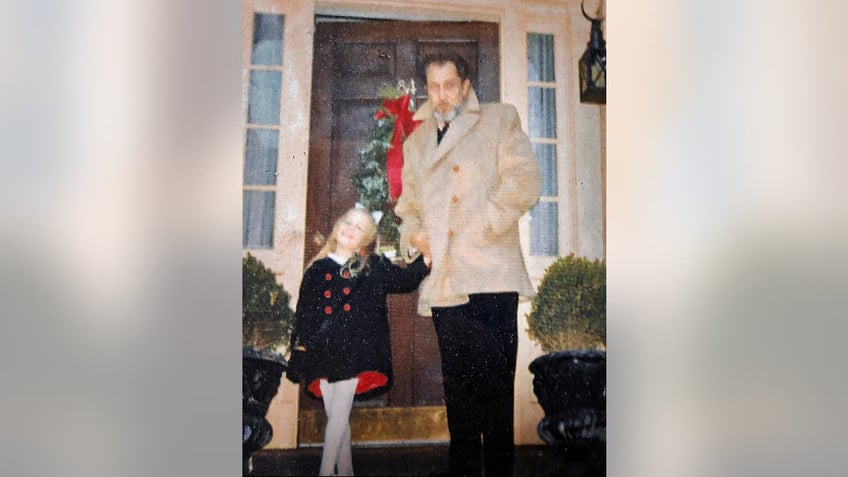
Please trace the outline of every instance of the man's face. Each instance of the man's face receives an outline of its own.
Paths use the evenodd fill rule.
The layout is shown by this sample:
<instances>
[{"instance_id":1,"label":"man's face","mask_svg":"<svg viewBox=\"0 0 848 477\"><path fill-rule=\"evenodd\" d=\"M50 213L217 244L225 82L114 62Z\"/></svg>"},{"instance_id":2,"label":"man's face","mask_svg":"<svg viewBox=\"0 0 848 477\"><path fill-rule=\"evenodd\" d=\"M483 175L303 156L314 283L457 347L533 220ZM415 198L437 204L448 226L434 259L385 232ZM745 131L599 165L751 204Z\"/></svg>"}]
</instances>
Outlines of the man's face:
<instances>
[{"instance_id":1,"label":"man's face","mask_svg":"<svg viewBox=\"0 0 848 477\"><path fill-rule=\"evenodd\" d=\"M461 107L468 95L470 87L470 79L460 80L456 67L453 63L448 62L443 64L430 64L426 71L427 84L426 85L428 97L435 110L436 119L440 121L450 121L458 114Z\"/></svg>"}]
</instances>

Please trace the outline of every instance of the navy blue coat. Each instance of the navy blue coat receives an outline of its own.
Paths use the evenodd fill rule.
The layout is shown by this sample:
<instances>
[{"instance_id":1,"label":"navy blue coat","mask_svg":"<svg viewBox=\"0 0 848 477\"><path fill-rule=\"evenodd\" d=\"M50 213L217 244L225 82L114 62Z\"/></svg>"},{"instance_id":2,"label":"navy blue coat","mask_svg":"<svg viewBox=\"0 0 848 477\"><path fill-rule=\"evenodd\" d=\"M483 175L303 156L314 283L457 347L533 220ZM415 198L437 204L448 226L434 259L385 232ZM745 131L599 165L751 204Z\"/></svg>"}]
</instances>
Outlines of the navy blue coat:
<instances>
[{"instance_id":1,"label":"navy blue coat","mask_svg":"<svg viewBox=\"0 0 848 477\"><path fill-rule=\"evenodd\" d=\"M356 399L367 399L388 391L392 384L391 343L386 299L388 293L403 293L415 291L429 270L420 257L405 268L394 264L384 257L372 254L366 258L367 266L355 277L331 258L320 259L307 268L302 280L293 328L292 345L306 347L299 373L308 394L316 398L322 397L318 381L323 378L333 382L352 378L358 376L360 380L356 392Z\"/></svg>"}]
</instances>

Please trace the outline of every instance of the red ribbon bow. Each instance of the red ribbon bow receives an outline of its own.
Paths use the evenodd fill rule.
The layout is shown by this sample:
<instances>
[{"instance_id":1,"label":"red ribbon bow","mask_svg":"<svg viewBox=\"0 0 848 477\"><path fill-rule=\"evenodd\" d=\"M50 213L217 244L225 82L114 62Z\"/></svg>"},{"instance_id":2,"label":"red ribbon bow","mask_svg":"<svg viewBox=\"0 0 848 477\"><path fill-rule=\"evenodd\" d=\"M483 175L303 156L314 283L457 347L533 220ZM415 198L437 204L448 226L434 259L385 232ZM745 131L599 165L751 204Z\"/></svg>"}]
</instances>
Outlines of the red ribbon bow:
<instances>
[{"instance_id":1,"label":"red ribbon bow","mask_svg":"<svg viewBox=\"0 0 848 477\"><path fill-rule=\"evenodd\" d=\"M409 109L409 104L411 99L409 95L404 95L394 99L388 99L383 102L383 109L376 111L373 118L378 119L394 117L396 118L393 136L386 157L386 168L390 199L393 202L397 200L402 191L402 183L401 176L403 164L403 154L402 145L403 141L422 121L413 120L414 112Z\"/></svg>"}]
</instances>

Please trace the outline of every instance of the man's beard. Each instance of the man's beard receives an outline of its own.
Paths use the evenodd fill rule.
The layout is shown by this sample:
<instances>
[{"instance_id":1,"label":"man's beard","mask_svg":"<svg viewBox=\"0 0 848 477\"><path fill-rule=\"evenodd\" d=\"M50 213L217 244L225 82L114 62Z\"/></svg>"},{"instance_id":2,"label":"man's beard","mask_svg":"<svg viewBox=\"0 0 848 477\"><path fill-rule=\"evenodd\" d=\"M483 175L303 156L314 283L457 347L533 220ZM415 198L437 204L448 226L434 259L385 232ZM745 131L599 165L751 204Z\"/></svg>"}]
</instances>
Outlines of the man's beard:
<instances>
[{"instance_id":1,"label":"man's beard","mask_svg":"<svg viewBox=\"0 0 848 477\"><path fill-rule=\"evenodd\" d=\"M465 99L460 104L454 107L448 111L443 113L438 111L434 110L434 117L438 122L442 123L446 123L451 121L460 113L463 108L465 104Z\"/></svg>"}]
</instances>

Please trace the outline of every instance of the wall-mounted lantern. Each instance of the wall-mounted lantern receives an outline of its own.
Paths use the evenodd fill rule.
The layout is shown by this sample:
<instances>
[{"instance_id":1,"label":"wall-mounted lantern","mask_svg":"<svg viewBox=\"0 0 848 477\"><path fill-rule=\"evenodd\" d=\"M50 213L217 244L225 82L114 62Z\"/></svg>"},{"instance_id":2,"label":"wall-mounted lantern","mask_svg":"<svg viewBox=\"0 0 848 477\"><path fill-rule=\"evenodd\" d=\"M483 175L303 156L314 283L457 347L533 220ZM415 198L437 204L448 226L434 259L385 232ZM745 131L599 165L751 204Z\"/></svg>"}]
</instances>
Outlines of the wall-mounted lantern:
<instances>
[{"instance_id":1,"label":"wall-mounted lantern","mask_svg":"<svg viewBox=\"0 0 848 477\"><path fill-rule=\"evenodd\" d=\"M587 44L587 49L579 60L580 92L580 102L606 104L606 51L601 29L601 22L603 18L592 18L588 16L581 1L581 9L584 17L591 22L590 40Z\"/></svg>"}]
</instances>

